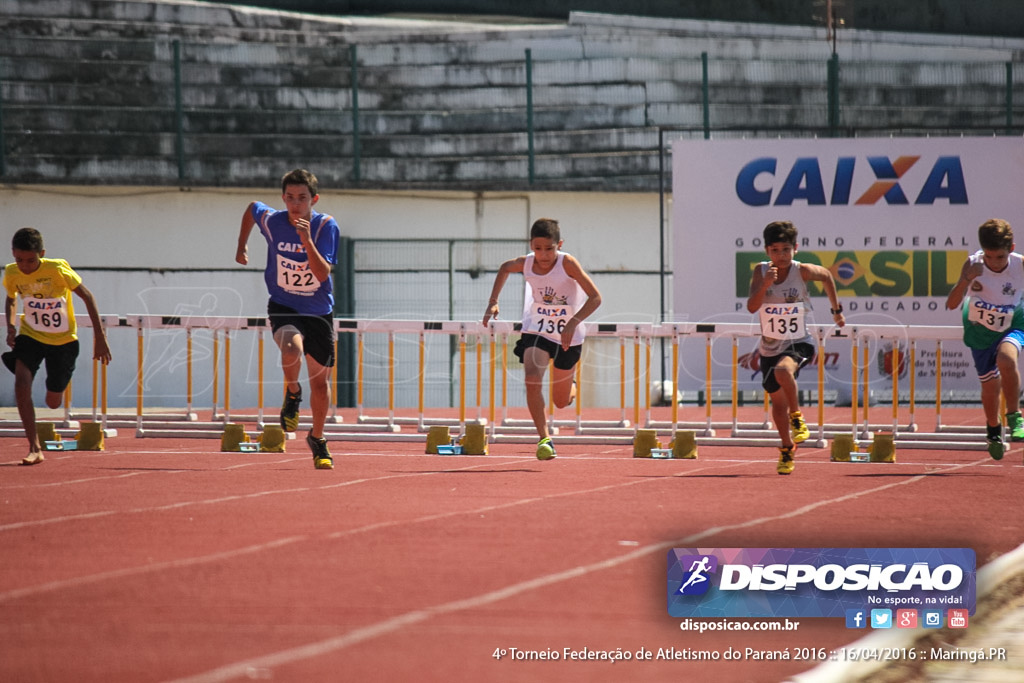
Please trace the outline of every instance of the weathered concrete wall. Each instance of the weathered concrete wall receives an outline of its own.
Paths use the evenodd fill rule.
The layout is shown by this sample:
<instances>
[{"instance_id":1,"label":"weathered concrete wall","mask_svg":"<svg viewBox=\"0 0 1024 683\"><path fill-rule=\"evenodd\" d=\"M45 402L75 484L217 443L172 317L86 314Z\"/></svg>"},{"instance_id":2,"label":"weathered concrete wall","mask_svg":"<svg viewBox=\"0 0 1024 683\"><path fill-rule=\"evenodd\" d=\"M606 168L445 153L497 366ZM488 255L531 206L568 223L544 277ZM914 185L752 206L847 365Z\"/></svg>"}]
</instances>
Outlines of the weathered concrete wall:
<instances>
[{"instance_id":1,"label":"weathered concrete wall","mask_svg":"<svg viewBox=\"0 0 1024 683\"><path fill-rule=\"evenodd\" d=\"M653 192L659 188L658 129L672 129L684 136L703 136L704 110L701 55L708 54L708 124L713 135L828 135L827 63L831 49L819 28L575 13L566 22L530 25L356 17L334 18L199 2L54 0L44 3L10 0L0 12L0 27L10 39L0 43L0 63L5 64L3 178L12 183L124 184L196 187L258 187L281 166L312 165L336 188L527 191ZM1006 65L1024 54L1024 40L849 31L840 40L839 134L1018 134L1024 127L1024 111L1006 111L1005 101L1024 102L1024 64L1007 93Z\"/></svg>"}]
</instances>

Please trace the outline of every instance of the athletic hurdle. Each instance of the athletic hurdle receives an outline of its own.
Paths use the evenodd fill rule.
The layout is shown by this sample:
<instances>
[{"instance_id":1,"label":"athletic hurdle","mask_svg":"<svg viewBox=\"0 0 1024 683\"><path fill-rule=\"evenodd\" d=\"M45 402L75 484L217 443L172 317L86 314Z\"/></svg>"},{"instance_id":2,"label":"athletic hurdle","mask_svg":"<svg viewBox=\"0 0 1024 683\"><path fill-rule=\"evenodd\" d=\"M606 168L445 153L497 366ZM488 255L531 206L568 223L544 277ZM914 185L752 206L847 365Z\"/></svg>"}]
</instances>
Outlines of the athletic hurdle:
<instances>
[{"instance_id":1,"label":"athletic hurdle","mask_svg":"<svg viewBox=\"0 0 1024 683\"><path fill-rule=\"evenodd\" d=\"M62 408L62 420L54 425L55 434L62 437L73 436L81 429L80 420L87 420L100 423L104 437L108 438L117 436L118 430L108 425L107 412L108 397L107 366L94 359L91 363L91 412L76 411L73 405L73 394L74 378L65 390ZM20 420L0 420L0 437L9 436L24 436L24 430ZM116 315L101 315L100 320L105 332L122 325L123 320ZM87 316L76 316L76 324L79 330L92 328L92 320ZM88 354L80 353L79 358L92 356L91 346ZM48 421L37 415L37 424Z\"/></svg>"},{"instance_id":2,"label":"athletic hurdle","mask_svg":"<svg viewBox=\"0 0 1024 683\"><path fill-rule=\"evenodd\" d=\"M659 434L669 434L674 441L680 428L694 431L696 445L716 445L771 446L777 445L778 437L774 432L759 431L751 433L743 432L739 424L738 339L759 336L760 330L756 323L726 323L687 322L683 323L664 323L655 329L653 336L671 340L673 385L678 386L682 342L691 339L700 341L703 347L704 367L704 421L681 422L678 418L678 403L673 401L670 422L652 421L648 424ZM731 420L715 420L713 416L713 395L714 367L712 351L716 339L726 339L730 346L730 400ZM766 407L766 420L761 426L766 428L769 424ZM728 430L728 436L719 434L719 430Z\"/></svg>"},{"instance_id":3,"label":"athletic hurdle","mask_svg":"<svg viewBox=\"0 0 1024 683\"><path fill-rule=\"evenodd\" d=\"M878 434L891 435L895 447L944 450L986 450L986 443L978 435L984 430L976 427L949 428L941 425L942 389L941 345L943 341L960 340L963 332L960 326L851 325L841 329L830 326L810 326L818 340L818 440L816 445L820 447L827 445L826 439L846 435L860 448L870 445ZM851 418L847 424L825 424L823 417L824 376L823 365L827 340L847 338L851 341ZM917 379L914 371L919 343L932 341L936 343L935 431L922 431L917 422ZM872 342L889 346L892 387L890 423L870 423L870 349ZM900 366L904 361L908 369L908 414L906 424L900 424ZM764 424L737 424L734 435L743 437L774 434L774 430L766 429ZM901 349L901 344L906 346L906 356Z\"/></svg>"},{"instance_id":4,"label":"athletic hurdle","mask_svg":"<svg viewBox=\"0 0 1024 683\"><path fill-rule=\"evenodd\" d=\"M655 326L649 323L592 323L587 334L588 340L601 339L615 340L619 351L619 398L621 416L619 420L593 420L584 418L583 391L585 384L582 370L593 350L593 346L584 346L582 361L576 366L575 380L577 388L576 398L573 403L574 419L556 419L551 390L553 373L548 372L548 391L547 418L549 432L565 443L611 443L608 438L613 438L618 442L629 443L636 431L633 426L649 419L650 403L648 390L643 387L643 401L641 397L641 376L650 376L650 338ZM490 438L494 441L532 442L537 440L532 420L508 418L506 396L502 396L502 419L497 420L492 408ZM505 339L507 344L512 334L520 332L521 324L517 322L491 321L489 325L492 339ZM633 341L633 421L628 420L626 395L629 384L626 375L628 366L626 358L628 341ZM508 370L503 352L501 369L503 390L508 391ZM641 364L641 349L646 345L646 371ZM575 435L567 437L562 434L562 428L572 428ZM497 371L492 363L492 375ZM518 432L523 436L513 437Z\"/></svg>"},{"instance_id":5,"label":"athletic hurdle","mask_svg":"<svg viewBox=\"0 0 1024 683\"><path fill-rule=\"evenodd\" d=\"M333 405L327 430L330 437L363 440L417 440L431 425L442 424L463 428L470 423L486 425L491 442L533 442L533 422L508 418L509 371L507 357L512 337L519 332L517 323L493 321L488 329L476 322L336 319L337 333L358 335L358 423L342 424ZM755 425L738 423L738 339L759 335L757 323L594 323L588 337L613 341L618 350L620 421L586 420L582 364L577 369L578 394L574 419L555 419L553 407L549 404L550 427L574 430L558 437L568 443L629 443L640 425L674 437L679 429L695 430L698 445L774 444L778 435L769 427L767 401L764 422ZM826 439L848 434L860 446L879 432L893 435L895 447L975 450L985 449L977 427L952 428L942 424L942 343L960 339L961 328L950 326L852 325L840 330L832 326L809 326L819 343L817 445L825 447ZM103 316L105 329L135 328L138 339L135 428L138 436L219 438L226 423L235 420L264 424L264 351L267 322L264 317L141 316ZM653 420L648 382L652 375L651 348L656 339L671 343L673 386L679 387L681 346L684 341L702 343L704 354L704 420L681 422L678 402L672 401L670 421ZM186 405L183 411L153 413L146 410L146 336L156 329L179 329L185 331ZM427 372L425 339L431 334L450 336L458 343L458 416L430 417L425 405L424 385ZM826 424L824 418L824 355L834 339L847 338L851 344L851 380L853 397L850 423ZM918 400L915 373L909 374L909 421L901 421L899 366L905 362L912 368L921 345L933 342L936 350L935 431L922 431L918 424ZM231 408L232 344L241 333L258 335L257 414L241 415ZM887 343L894 373L892 424L869 422L870 388L870 346ZM397 379L396 335L415 335L418 347L416 417L395 416L395 391ZM365 415L365 338L369 334L387 335L385 417ZM210 333L213 347L211 374L213 394L210 421L199 422L193 397L193 334L201 330ZM731 345L731 421L713 421L713 378L712 346L724 337ZM93 417L103 421L104 428L117 425L107 411L106 367L93 363ZM632 420L627 419L628 355L632 355ZM475 380L475 406L468 405L467 393ZM416 424L416 433L400 434L402 424ZM69 401L65 403L66 421L75 416Z\"/></svg>"},{"instance_id":6,"label":"athletic hurdle","mask_svg":"<svg viewBox=\"0 0 1024 683\"><path fill-rule=\"evenodd\" d=\"M486 331L479 323L460 321L376 320L344 320L344 329L356 335L357 358L356 363L356 402L357 422L364 424L383 424L393 429L401 425L415 425L418 432L427 432L430 426L461 426L467 423L469 407L466 402L468 379L467 347L472 334L476 363L476 417L472 422L476 424L487 424L482 415L483 374L482 369L482 338ZM430 417L426 415L425 398L427 370L426 355L426 335L443 335L456 338L458 345L458 417ZM386 393L387 416L370 416L365 413L366 361L365 356L366 338L368 334L387 334L387 352L386 363L388 382ZM417 404L415 417L400 417L395 415L395 387L397 367L395 336L400 334L415 335L417 346ZM492 346L491 357L493 363L494 351Z\"/></svg>"},{"instance_id":7,"label":"athletic hurdle","mask_svg":"<svg viewBox=\"0 0 1024 683\"><path fill-rule=\"evenodd\" d=\"M231 332L243 330L262 331L266 325L264 318L193 316L136 315L128 318L129 325L135 328L137 333L135 434L137 438L220 438L225 425L230 421L230 402ZM146 366L146 336L156 330L182 330L185 335L185 410L146 414L145 407ZM211 400L211 420L199 421L194 400L195 352L194 339L196 330L208 330L212 347L210 375L212 383ZM223 337L225 366L224 391L225 400L223 413L219 411L221 341ZM262 408L262 380L258 387L258 402ZM259 371L262 379L262 353L259 362Z\"/></svg>"},{"instance_id":8,"label":"athletic hurdle","mask_svg":"<svg viewBox=\"0 0 1024 683\"><path fill-rule=\"evenodd\" d=\"M137 361L135 430L138 438L220 438L226 425L232 422L254 423L260 431L265 426L264 403L265 366L264 352L269 324L266 317L231 317L138 315L125 318L127 325L137 330ZM183 411L152 413L145 410L146 358L146 334L154 330L183 330L186 340L185 407ZM257 341L256 414L232 413L231 402L232 370L232 342L240 333L254 333ZM194 332L205 329L211 336L211 420L198 420L194 400ZM334 429L341 423L333 400L324 431ZM385 428L353 425L342 425L346 431L380 431ZM310 426L309 418L304 416L300 421L300 429ZM336 320L335 325L341 327L342 321ZM335 365L333 379L338 378Z\"/></svg>"},{"instance_id":9,"label":"athletic hurdle","mask_svg":"<svg viewBox=\"0 0 1024 683\"><path fill-rule=\"evenodd\" d=\"M486 425L490 441L506 441L519 433L524 443L535 439L532 420L514 419L508 416L509 371L507 357L511 337L521 329L518 322L492 321L487 328L476 322L457 321L357 320L346 322L357 336L357 419L362 423L415 424L418 431L423 432L436 425L458 427L460 435L465 424ZM431 417L426 415L424 387L427 370L425 359L425 339L430 333L455 337L458 347L457 417ZM387 369L389 380L388 417L369 416L364 413L365 359L365 334L388 334ZM417 396L417 417L394 417L393 393L396 359L394 349L395 334L416 335L418 341ZM554 405L549 401L549 429L557 435L559 427L573 427L579 431L592 427L629 424L627 420L613 421L583 421L581 408L582 400L575 401L576 420L554 420ZM602 325L604 337L621 334L614 325ZM475 407L466 400L471 380L475 383ZM578 366L577 371L578 389L583 385ZM485 416L483 400L486 395L488 399ZM488 356L486 366L484 362L485 348ZM486 392L484 385L485 376L488 380ZM471 351L473 356L472 363L468 357ZM469 415L475 408L475 418Z\"/></svg>"}]
</instances>

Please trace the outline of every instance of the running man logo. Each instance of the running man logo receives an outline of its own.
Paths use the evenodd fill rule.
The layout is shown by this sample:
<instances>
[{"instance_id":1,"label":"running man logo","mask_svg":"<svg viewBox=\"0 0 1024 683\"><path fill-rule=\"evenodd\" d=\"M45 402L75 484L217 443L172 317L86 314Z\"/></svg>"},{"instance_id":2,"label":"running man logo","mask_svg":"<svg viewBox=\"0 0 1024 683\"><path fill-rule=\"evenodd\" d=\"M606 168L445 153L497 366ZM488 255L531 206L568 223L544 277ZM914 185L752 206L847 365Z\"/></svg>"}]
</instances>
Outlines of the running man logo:
<instances>
[{"instance_id":1,"label":"running man logo","mask_svg":"<svg viewBox=\"0 0 1024 683\"><path fill-rule=\"evenodd\" d=\"M797 261L820 265L832 271L839 297L946 297L959 278L960 267L969 254L965 251L943 250L902 250L868 251L853 250L849 251L798 251ZM765 259L765 252L737 251L735 256L736 272L735 289L736 297L743 298L749 296L749 285L754 267ZM819 283L807 282L810 296L825 296Z\"/></svg>"},{"instance_id":2,"label":"running man logo","mask_svg":"<svg viewBox=\"0 0 1024 683\"><path fill-rule=\"evenodd\" d=\"M827 196L821 161L814 157L797 158L785 176L773 202L772 195L775 190L771 179L777 178L778 158L764 157L749 161L737 174L735 186L737 197L747 206L788 206L798 201L805 201L809 205L850 205L855 174L859 167L856 157L840 157L835 160L835 168L831 183L831 191ZM900 156L894 161L884 156L868 156L866 160L875 181L852 203L856 205L875 205L883 198L888 205L909 205L909 199L900 182L907 172L920 161L921 156ZM968 204L968 196L962 164L959 156L939 156L934 161L926 179L920 188L916 188L914 205L931 205L939 201L946 201L951 205Z\"/></svg>"},{"instance_id":3,"label":"running man logo","mask_svg":"<svg viewBox=\"0 0 1024 683\"><path fill-rule=\"evenodd\" d=\"M681 566L688 567L678 591L678 595L702 595L707 592L711 584L709 575L715 573L718 567L718 558L713 555L689 555L678 558Z\"/></svg>"}]
</instances>

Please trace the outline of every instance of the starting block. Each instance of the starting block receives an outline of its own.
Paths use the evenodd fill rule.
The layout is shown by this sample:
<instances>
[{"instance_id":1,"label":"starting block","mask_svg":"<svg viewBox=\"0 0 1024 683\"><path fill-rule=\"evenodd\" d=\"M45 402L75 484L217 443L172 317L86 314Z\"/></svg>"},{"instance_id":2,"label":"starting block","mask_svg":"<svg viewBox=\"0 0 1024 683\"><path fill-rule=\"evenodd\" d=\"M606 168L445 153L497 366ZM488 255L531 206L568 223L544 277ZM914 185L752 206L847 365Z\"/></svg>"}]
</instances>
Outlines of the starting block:
<instances>
[{"instance_id":1,"label":"starting block","mask_svg":"<svg viewBox=\"0 0 1024 683\"><path fill-rule=\"evenodd\" d=\"M875 433L869 453L870 462L877 463L896 463L895 455L894 438L893 434L883 434Z\"/></svg>"},{"instance_id":2,"label":"starting block","mask_svg":"<svg viewBox=\"0 0 1024 683\"><path fill-rule=\"evenodd\" d=\"M698 454L696 440L696 435L694 431L677 431L676 437L670 445L672 452L672 457L678 459L698 459Z\"/></svg>"},{"instance_id":3,"label":"starting block","mask_svg":"<svg viewBox=\"0 0 1024 683\"><path fill-rule=\"evenodd\" d=\"M244 442L238 444L238 452L253 453L259 451L259 443L255 442Z\"/></svg>"},{"instance_id":4,"label":"starting block","mask_svg":"<svg viewBox=\"0 0 1024 683\"><path fill-rule=\"evenodd\" d=\"M79 450L77 440L51 440L42 442L45 451L66 451Z\"/></svg>"},{"instance_id":5,"label":"starting block","mask_svg":"<svg viewBox=\"0 0 1024 683\"><path fill-rule=\"evenodd\" d=\"M241 446L250 442L249 436L245 433L243 424L226 424L221 437L221 452L238 452L242 451ZM253 452L255 449L251 451L247 450L246 452Z\"/></svg>"},{"instance_id":6,"label":"starting block","mask_svg":"<svg viewBox=\"0 0 1024 683\"><path fill-rule=\"evenodd\" d=\"M854 462L854 456L857 450L857 446L851 434L839 434L834 437L831 446L830 460L833 462Z\"/></svg>"},{"instance_id":7,"label":"starting block","mask_svg":"<svg viewBox=\"0 0 1024 683\"><path fill-rule=\"evenodd\" d=\"M286 440L286 436L284 431L280 425L266 425L259 437L258 442L258 450L262 452L285 452Z\"/></svg>"},{"instance_id":8,"label":"starting block","mask_svg":"<svg viewBox=\"0 0 1024 683\"><path fill-rule=\"evenodd\" d=\"M99 451L104 450L104 431L101 424L97 422L82 422L79 430L74 437L77 442L77 450Z\"/></svg>"},{"instance_id":9,"label":"starting block","mask_svg":"<svg viewBox=\"0 0 1024 683\"><path fill-rule=\"evenodd\" d=\"M452 440L448 426L435 425L430 427L427 436L425 454L439 454L438 447L445 445L452 445Z\"/></svg>"},{"instance_id":10,"label":"starting block","mask_svg":"<svg viewBox=\"0 0 1024 683\"><path fill-rule=\"evenodd\" d=\"M453 443L451 444L443 445L436 445L436 453L439 455L459 455L463 454L463 447Z\"/></svg>"},{"instance_id":11,"label":"starting block","mask_svg":"<svg viewBox=\"0 0 1024 683\"><path fill-rule=\"evenodd\" d=\"M478 424L467 424L465 427L465 432L459 442L461 447L462 453L469 455L488 455L488 447L486 433L484 425Z\"/></svg>"},{"instance_id":12,"label":"starting block","mask_svg":"<svg viewBox=\"0 0 1024 683\"><path fill-rule=\"evenodd\" d=\"M657 438L656 430L650 429L638 429L634 437L633 444L633 458L650 458L655 456L652 452L664 450ZM665 457L662 454L657 457Z\"/></svg>"},{"instance_id":13,"label":"starting block","mask_svg":"<svg viewBox=\"0 0 1024 683\"><path fill-rule=\"evenodd\" d=\"M36 422L36 431L39 442L43 443L48 442L58 441L59 439L55 428L55 424L51 422Z\"/></svg>"},{"instance_id":14,"label":"starting block","mask_svg":"<svg viewBox=\"0 0 1024 683\"><path fill-rule=\"evenodd\" d=\"M655 459L694 459L698 457L695 431L680 431L676 433L676 438L664 449L659 442L655 441L656 446L650 448L649 455L637 455L635 442L634 457L649 457Z\"/></svg>"}]
</instances>

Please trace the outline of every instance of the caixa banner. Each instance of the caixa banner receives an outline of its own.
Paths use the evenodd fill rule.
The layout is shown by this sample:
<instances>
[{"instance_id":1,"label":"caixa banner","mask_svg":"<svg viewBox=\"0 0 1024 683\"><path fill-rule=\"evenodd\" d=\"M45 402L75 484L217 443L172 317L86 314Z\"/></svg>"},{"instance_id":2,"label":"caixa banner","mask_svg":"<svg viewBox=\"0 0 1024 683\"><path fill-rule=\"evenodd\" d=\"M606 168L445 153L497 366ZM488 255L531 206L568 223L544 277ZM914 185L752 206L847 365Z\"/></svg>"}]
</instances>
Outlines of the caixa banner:
<instances>
[{"instance_id":1,"label":"caixa banner","mask_svg":"<svg viewBox=\"0 0 1024 683\"><path fill-rule=\"evenodd\" d=\"M959 609L974 614L976 595L976 556L971 548L675 548L667 555L667 607L671 617L844 617L849 610L896 609Z\"/></svg>"},{"instance_id":2,"label":"caixa banner","mask_svg":"<svg viewBox=\"0 0 1024 683\"><path fill-rule=\"evenodd\" d=\"M1018 187L1024 172L1024 139L977 138L890 138L699 140L674 141L672 223L673 279L671 320L692 322L753 323L758 318L746 310L750 281L757 264L767 261L762 229L773 221L791 221L798 230L795 261L817 264L832 273L848 327L907 326L907 345L915 326L961 326L960 311L946 311L945 304L967 257L979 249L977 228L990 217L1008 220L1019 238L1024 232L1024 208ZM935 340L927 340L906 372L913 373L918 391L934 392L941 372L943 390L977 392L977 379L968 349L958 340L944 341L938 361ZM851 344L836 340L826 358L826 389L849 391ZM681 349L680 387L686 390L702 389L706 378L704 345L698 341ZM810 283L808 322L832 326L829 303L819 283ZM715 345L712 361L722 389L730 376L731 350L728 344ZM739 389L759 389L761 380L759 367L752 364L751 371L738 373ZM892 378L872 371L871 389L889 390ZM751 359L757 339L740 339L738 353ZM872 342L870 353L887 352Z\"/></svg>"}]
</instances>

